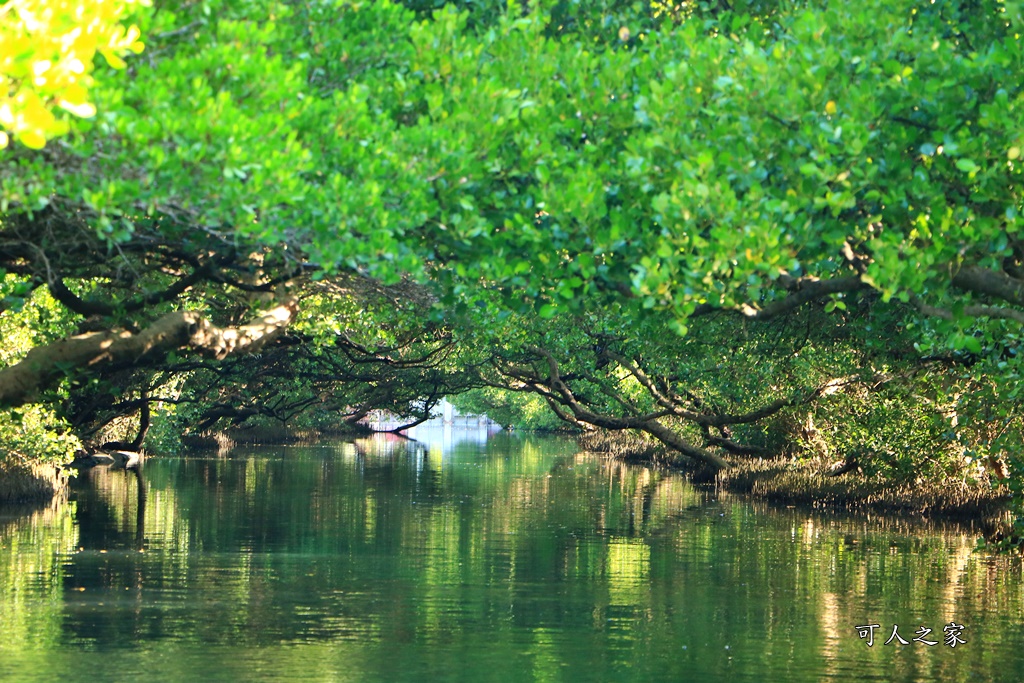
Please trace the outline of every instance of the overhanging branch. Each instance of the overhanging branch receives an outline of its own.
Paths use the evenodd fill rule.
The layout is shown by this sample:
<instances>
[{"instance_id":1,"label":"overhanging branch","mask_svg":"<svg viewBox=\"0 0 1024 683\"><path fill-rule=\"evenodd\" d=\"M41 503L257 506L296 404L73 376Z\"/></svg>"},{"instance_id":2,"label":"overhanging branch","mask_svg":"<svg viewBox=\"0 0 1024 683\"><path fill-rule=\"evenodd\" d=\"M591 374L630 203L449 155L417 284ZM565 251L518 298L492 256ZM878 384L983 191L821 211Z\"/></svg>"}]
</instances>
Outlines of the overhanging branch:
<instances>
[{"instance_id":1,"label":"overhanging branch","mask_svg":"<svg viewBox=\"0 0 1024 683\"><path fill-rule=\"evenodd\" d=\"M282 333L292 321L297 311L297 299L290 298L284 303L263 313L246 325L225 328L217 327L195 311L179 311L165 315L137 334L121 331L94 332L75 336L32 349L23 360L0 371L0 407L15 407L34 401L39 393L69 371L112 363L141 363L159 359L169 351L188 348L204 356L219 359L238 354L256 352Z\"/></svg>"}]
</instances>

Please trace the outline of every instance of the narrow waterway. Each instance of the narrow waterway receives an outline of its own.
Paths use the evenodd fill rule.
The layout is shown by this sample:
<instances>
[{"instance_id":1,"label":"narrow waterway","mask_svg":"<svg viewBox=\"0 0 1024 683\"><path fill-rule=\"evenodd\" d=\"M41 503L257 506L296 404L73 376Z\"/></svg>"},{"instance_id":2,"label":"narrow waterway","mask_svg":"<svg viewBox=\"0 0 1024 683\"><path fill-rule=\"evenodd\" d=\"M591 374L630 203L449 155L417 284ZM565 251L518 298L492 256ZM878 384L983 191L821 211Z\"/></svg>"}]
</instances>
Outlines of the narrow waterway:
<instances>
[{"instance_id":1,"label":"narrow waterway","mask_svg":"<svg viewBox=\"0 0 1024 683\"><path fill-rule=\"evenodd\" d=\"M1019 561L975 552L977 532L907 520L775 508L693 487L677 474L580 455L571 441L502 435L470 439L408 441L382 438L299 447L241 448L228 454L149 459L142 474L97 469L78 480L70 500L25 517L0 517L0 680L23 681L536 681L943 681L1024 681L1024 592Z\"/></svg>"}]
</instances>

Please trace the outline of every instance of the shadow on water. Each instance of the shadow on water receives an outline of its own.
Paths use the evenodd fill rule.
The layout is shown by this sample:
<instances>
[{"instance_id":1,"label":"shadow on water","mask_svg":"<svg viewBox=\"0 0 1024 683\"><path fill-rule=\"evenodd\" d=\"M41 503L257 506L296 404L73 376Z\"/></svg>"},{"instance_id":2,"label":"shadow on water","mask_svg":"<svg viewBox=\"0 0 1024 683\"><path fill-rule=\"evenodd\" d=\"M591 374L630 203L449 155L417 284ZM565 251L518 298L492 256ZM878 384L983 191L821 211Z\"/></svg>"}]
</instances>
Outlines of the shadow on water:
<instances>
[{"instance_id":1,"label":"shadow on water","mask_svg":"<svg viewBox=\"0 0 1024 683\"><path fill-rule=\"evenodd\" d=\"M187 680L201 670L208 680L511 681L844 681L1024 680L1020 614L1024 606L1020 566L1015 560L975 552L976 533L900 518L779 509L691 486L680 475L580 454L572 442L499 434L485 440L413 440L383 437L298 447L240 449L223 456L150 459L144 472L94 470L76 482L69 501L26 518L0 523L0 680L93 680L98 669L109 679ZM952 649L942 642L945 624L963 624L966 643ZM856 625L879 624L872 648L859 638ZM912 640L923 625L939 637L934 647ZM883 645L895 625L909 645Z\"/></svg>"}]
</instances>

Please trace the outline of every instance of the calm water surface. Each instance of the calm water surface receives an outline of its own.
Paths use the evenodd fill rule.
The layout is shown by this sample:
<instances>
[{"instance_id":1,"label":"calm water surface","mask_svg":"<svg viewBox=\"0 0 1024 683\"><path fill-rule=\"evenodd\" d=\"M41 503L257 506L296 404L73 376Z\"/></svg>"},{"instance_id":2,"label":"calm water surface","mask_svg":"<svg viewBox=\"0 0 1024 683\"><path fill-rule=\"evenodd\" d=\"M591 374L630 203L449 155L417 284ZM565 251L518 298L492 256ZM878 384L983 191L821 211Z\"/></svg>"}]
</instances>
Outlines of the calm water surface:
<instances>
[{"instance_id":1,"label":"calm water surface","mask_svg":"<svg viewBox=\"0 0 1024 683\"><path fill-rule=\"evenodd\" d=\"M309 447L247 448L225 455L151 459L142 474L97 470L82 478L69 501L29 516L0 518L0 680L21 681L572 681L1024 681L1024 593L1019 562L974 552L977 534L962 528L943 529L908 520L842 516L768 507L694 488L675 474L580 455L569 441L499 435L485 442L416 442L376 439ZM963 625L964 644L948 648L942 630L950 621ZM870 649L854 626L879 623ZM920 626L931 628L934 647L913 641ZM895 624L909 645L884 645Z\"/></svg>"}]
</instances>

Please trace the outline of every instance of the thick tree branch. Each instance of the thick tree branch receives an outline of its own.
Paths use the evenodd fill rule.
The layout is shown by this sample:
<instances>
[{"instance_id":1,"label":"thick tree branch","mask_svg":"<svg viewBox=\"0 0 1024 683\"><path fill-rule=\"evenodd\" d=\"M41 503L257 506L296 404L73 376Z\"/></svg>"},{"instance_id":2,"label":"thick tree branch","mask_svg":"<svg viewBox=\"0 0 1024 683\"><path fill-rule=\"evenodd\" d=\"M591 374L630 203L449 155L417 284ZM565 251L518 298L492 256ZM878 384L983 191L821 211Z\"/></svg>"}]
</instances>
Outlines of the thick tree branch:
<instances>
[{"instance_id":1,"label":"thick tree branch","mask_svg":"<svg viewBox=\"0 0 1024 683\"><path fill-rule=\"evenodd\" d=\"M960 289L974 293L992 296L1012 304L1024 306L1024 283L1007 274L990 270L976 266L964 266L952 277L952 284Z\"/></svg>"},{"instance_id":2,"label":"thick tree branch","mask_svg":"<svg viewBox=\"0 0 1024 683\"><path fill-rule=\"evenodd\" d=\"M292 321L297 310L297 300L289 298L286 302L262 314L249 324L231 328L218 328L195 311L179 311L165 315L137 334L111 331L82 334L32 349L23 360L0 371L0 407L15 407L34 401L39 392L70 370L112 363L137 363L156 359L172 350L189 348L204 356L220 359L237 354L256 352L283 332Z\"/></svg>"}]
</instances>

